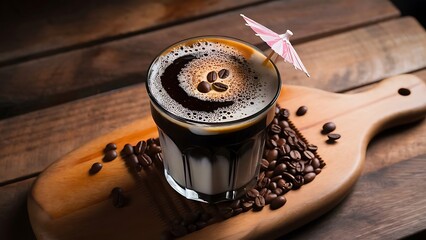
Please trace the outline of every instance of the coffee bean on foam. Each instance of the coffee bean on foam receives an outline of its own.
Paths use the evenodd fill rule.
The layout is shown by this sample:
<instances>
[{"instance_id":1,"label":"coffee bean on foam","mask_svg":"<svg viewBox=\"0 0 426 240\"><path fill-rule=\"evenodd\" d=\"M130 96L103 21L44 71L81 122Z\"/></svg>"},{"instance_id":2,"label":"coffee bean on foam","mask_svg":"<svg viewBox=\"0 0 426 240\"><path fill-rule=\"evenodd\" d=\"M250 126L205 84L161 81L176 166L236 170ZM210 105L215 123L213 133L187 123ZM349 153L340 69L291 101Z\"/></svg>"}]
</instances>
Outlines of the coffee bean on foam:
<instances>
[{"instance_id":1,"label":"coffee bean on foam","mask_svg":"<svg viewBox=\"0 0 426 240\"><path fill-rule=\"evenodd\" d=\"M262 53L258 52L247 46L227 39L205 37L189 43L185 42L174 45L156 59L151 67L148 77L148 87L158 104L167 111L182 118L199 122L227 122L245 118L257 112L267 106L273 99L278 89L278 76L272 64L262 64L266 58ZM164 86L165 79L169 79L175 76L168 76L168 69L182 64L180 69L170 71L177 75L179 88L184 91L179 94L186 94L195 101L204 101L200 105L202 109L191 109L191 104L185 105L188 99L177 99L172 96L176 91L168 92L169 86ZM226 103L221 108L207 107L218 103ZM204 81L212 85L201 84ZM227 117L223 118L226 113Z\"/></svg>"}]
</instances>

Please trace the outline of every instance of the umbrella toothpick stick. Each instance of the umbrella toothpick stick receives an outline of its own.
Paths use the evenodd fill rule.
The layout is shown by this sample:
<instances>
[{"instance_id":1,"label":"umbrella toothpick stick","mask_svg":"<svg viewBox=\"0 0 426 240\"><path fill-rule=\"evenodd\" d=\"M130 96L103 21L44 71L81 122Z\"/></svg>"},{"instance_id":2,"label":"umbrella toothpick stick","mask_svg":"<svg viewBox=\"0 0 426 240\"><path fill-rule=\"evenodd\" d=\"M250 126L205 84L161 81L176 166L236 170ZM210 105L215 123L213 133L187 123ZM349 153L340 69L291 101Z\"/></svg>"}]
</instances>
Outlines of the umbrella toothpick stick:
<instances>
[{"instance_id":1,"label":"umbrella toothpick stick","mask_svg":"<svg viewBox=\"0 0 426 240\"><path fill-rule=\"evenodd\" d=\"M269 55L264 62L265 65L270 59L271 61L275 53L283 58L285 62L291 63L297 69L303 71L309 78L310 76L306 69L295 50L288 39L294 34L288 29L284 34L279 34L258 23L242 14L239 14L245 19L246 25L250 27L256 33L255 35L259 37L264 41L271 47L273 51Z\"/></svg>"}]
</instances>

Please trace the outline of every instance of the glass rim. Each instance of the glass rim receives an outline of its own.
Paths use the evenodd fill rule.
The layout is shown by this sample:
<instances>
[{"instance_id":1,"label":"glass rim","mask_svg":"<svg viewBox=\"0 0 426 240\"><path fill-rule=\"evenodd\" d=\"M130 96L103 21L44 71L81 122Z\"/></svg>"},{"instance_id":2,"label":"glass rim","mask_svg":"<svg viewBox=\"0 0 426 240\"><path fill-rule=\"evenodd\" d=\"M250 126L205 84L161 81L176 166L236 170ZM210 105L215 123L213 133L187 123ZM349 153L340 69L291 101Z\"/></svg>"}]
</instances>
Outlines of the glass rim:
<instances>
[{"instance_id":1,"label":"glass rim","mask_svg":"<svg viewBox=\"0 0 426 240\"><path fill-rule=\"evenodd\" d=\"M153 60L149 66L145 83L148 95L150 99L151 104L154 104L156 108L160 110L164 113L169 117L179 122L186 124L205 127L207 125L213 127L217 127L236 124L245 122L255 118L261 115L266 112L272 107L274 106L279 96L281 91L281 87L282 83L280 74L274 62L270 58L268 60L274 68L275 72L277 76L277 90L274 96L268 104L260 110L253 114L246 117L230 121L224 122L206 122L188 119L183 117L178 116L164 108L157 100L153 95L151 91L149 86L151 69L158 59L168 50L172 48L172 47L191 40L202 39L216 38L228 40L240 43L248 46L267 58L264 52L257 47L252 44L236 38L232 37L217 35L200 35L202 36L189 37L174 43L163 49Z\"/></svg>"}]
</instances>

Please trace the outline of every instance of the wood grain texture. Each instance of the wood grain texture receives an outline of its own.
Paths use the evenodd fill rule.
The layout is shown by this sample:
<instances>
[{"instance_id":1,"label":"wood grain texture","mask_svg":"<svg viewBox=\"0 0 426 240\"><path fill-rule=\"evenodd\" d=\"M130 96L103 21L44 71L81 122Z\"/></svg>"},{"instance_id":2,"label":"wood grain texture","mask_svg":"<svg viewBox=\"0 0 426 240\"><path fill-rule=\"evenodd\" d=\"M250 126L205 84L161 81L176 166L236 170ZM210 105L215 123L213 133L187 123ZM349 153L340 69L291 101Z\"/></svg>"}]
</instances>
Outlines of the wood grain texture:
<instances>
[{"instance_id":1,"label":"wood grain texture","mask_svg":"<svg viewBox=\"0 0 426 240\"><path fill-rule=\"evenodd\" d=\"M0 153L0 161L7 166L14 166L12 173L8 168L0 171L0 182L19 176L30 174L41 170L56 159L85 142L103 134L114 128L125 125L126 122L148 115L148 102L145 90L142 84L93 97L58 106L48 109L0 121L0 129L3 134L0 146L5 150ZM426 60L420 52L426 51L426 32L411 18L403 18L368 27L364 30L355 30L330 37L337 46L348 46L352 44L369 49L375 46L362 64L351 58L360 54L358 49L349 48L337 49L326 38L306 43L308 50L312 45L321 50L321 45L316 42L324 43L323 48L318 54L305 52L302 45L298 50L311 55L306 60L307 67L315 67L312 79L306 79L301 72L288 69L280 69L284 83L290 83L308 86L313 85L329 91L341 90L356 87L388 76L390 71L395 74L399 72L405 72L412 68L418 68L426 66ZM416 51L409 49L405 53L401 53L398 47L382 50L380 40L393 36L390 32L396 30L401 32L392 42L398 46L409 45ZM87 70L86 65L82 65L65 71L72 76L76 75ZM362 40L369 44L356 43L357 33L373 32ZM361 68L358 74L349 76L343 73L352 68ZM35 75L38 71L40 61L34 62L31 72ZM8 92L16 100L24 90ZM105 75L126 73L127 69L121 69L110 73ZM115 68L107 63L102 68L105 72ZM58 59L57 64L61 67L68 59ZM90 83L86 78L77 78L82 82ZM67 86L57 86L60 90L69 89ZM316 75L328 76L332 79L316 77ZM42 80L39 87L44 88ZM23 146L21 142L30 142ZM31 89L38 89L33 84ZM132 68L139 69L136 64ZM370 65L377 68L365 67ZM376 35L375 30L381 34ZM364 79L358 82L358 78ZM339 57L330 57L335 55ZM26 74L29 72L20 72Z\"/></svg>"},{"instance_id":2,"label":"wood grain texture","mask_svg":"<svg viewBox=\"0 0 426 240\"><path fill-rule=\"evenodd\" d=\"M244 0L240 1L220 0L209 0L205 1L193 0L186 1L166 0L126 0L122 1L112 0L105 1L101 0L83 0L61 2L50 0L37 2L25 0L4 2L0 11L0 58L0 65L6 63L56 52L62 50L81 47L89 43L111 38L133 34L196 18L244 6L258 2L263 0Z\"/></svg>"},{"instance_id":3,"label":"wood grain texture","mask_svg":"<svg viewBox=\"0 0 426 240\"><path fill-rule=\"evenodd\" d=\"M276 31L284 31L285 27L294 30L293 42L338 32L397 16L399 12L387 1L373 1L363 0L362 4L355 0L346 1L338 0L329 1L297 0L289 1L276 1L233 11L187 23L92 47L56 55L7 67L0 69L0 76L2 87L0 91L0 114L4 117L65 102L97 93L144 81L147 68L156 55L167 46L182 39L198 35L223 35L236 37L252 43L264 46L261 41L244 23L239 13L243 12L248 16L261 22ZM404 36L408 34L408 40L419 35L419 27L409 26L398 38L405 44ZM367 37L390 36L385 29L377 34ZM309 49L301 54L302 59L308 60L304 53L315 49ZM264 12L268 12L268 18L264 17ZM313 68L313 64L309 64L307 68ZM375 49L381 46L370 46ZM290 71L285 74L295 74ZM345 41L341 46L350 42ZM318 57L311 60L318 61ZM335 79L342 74L334 76Z\"/></svg>"},{"instance_id":4,"label":"wood grain texture","mask_svg":"<svg viewBox=\"0 0 426 240\"><path fill-rule=\"evenodd\" d=\"M27 195L30 188L35 178L33 178L16 183L6 186L0 187L0 235L2 239L35 239L35 236L32 230L28 216L27 207Z\"/></svg>"},{"instance_id":5,"label":"wood grain texture","mask_svg":"<svg viewBox=\"0 0 426 240\"><path fill-rule=\"evenodd\" d=\"M400 239L424 230L426 223L426 186L422 183L426 181L426 165L424 164L426 160L426 155L423 154L418 156L369 173L361 177L355 186L351 194L339 205L334 210L315 221L282 238L283 239L305 239L309 236L319 239ZM379 162L380 159L373 159Z\"/></svg>"},{"instance_id":6,"label":"wood grain texture","mask_svg":"<svg viewBox=\"0 0 426 240\"><path fill-rule=\"evenodd\" d=\"M288 202L285 208L274 211L268 209L258 212L248 212L190 234L186 238L204 239L208 236L217 239L254 238L255 239L276 237L297 227L319 216L332 207L346 195L361 173L365 149L370 138L381 129L406 122L410 122L426 115L426 85L422 80L411 75L402 75L385 80L369 91L353 95L340 95L302 87L288 86L283 89L278 103L293 111L297 109L301 101L308 105L310 109L306 116L291 119L305 138L319 147L318 153L323 159L327 159L327 166L312 184L306 185L300 190L286 194ZM134 144L141 138L149 138L156 134L155 125L150 118L138 121L93 141L66 156L51 166L39 176L33 188L29 201L30 218L37 236L43 238L75 238L84 239L101 234L114 240L113 232L106 234L104 230L98 232L94 229L77 231L66 228L76 222L84 229L95 224L103 225L118 221L119 217L135 222L134 217L143 222L152 221L152 227L142 232L130 225L114 225L120 234L126 233L127 238L140 237L149 239L161 233L165 223L158 216L160 211L173 203L177 203L176 208L180 208L179 198L173 190L157 192L164 199L169 199L169 203L164 205L148 205L151 194L155 195L150 188L136 188L134 181L124 165L123 161L114 161L108 164L103 172L92 177L87 172L93 162L101 161L103 145L111 141L122 147L126 142ZM136 198L139 204L127 206L133 210L117 211L107 210L110 203L109 192L115 186L122 186L125 192ZM344 137L335 144L327 144L324 136L319 132L323 123L332 120L339 126L338 131ZM398 92L402 85L411 91L410 96L401 96ZM139 208L151 210L141 215L135 215ZM145 177L142 181L151 182L152 178ZM171 212L172 216L180 215L176 212ZM67 193L60 189L68 189ZM176 195L171 196L170 191Z\"/></svg>"}]
</instances>

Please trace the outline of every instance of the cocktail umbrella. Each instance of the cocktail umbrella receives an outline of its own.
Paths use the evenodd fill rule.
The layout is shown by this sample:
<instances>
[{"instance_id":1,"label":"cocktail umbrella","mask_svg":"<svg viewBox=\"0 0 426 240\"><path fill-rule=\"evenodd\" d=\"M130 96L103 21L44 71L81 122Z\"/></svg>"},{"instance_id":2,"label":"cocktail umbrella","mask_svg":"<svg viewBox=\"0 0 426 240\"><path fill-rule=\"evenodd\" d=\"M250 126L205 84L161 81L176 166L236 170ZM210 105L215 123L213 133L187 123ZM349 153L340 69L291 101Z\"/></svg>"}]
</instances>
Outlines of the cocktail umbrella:
<instances>
[{"instance_id":1,"label":"cocktail umbrella","mask_svg":"<svg viewBox=\"0 0 426 240\"><path fill-rule=\"evenodd\" d=\"M253 31L256 32L255 36L258 36L270 46L274 52L281 56L285 61L292 64L297 69L303 71L309 78L310 76L295 50L289 41L289 37L294 34L288 29L284 34L278 34L264 26L251 19L247 17L242 14L240 14L244 19L247 23L246 25L252 28ZM268 56L269 60L272 56L272 54Z\"/></svg>"}]
</instances>

